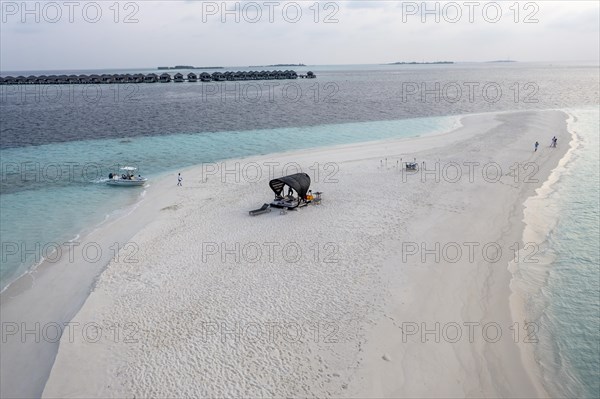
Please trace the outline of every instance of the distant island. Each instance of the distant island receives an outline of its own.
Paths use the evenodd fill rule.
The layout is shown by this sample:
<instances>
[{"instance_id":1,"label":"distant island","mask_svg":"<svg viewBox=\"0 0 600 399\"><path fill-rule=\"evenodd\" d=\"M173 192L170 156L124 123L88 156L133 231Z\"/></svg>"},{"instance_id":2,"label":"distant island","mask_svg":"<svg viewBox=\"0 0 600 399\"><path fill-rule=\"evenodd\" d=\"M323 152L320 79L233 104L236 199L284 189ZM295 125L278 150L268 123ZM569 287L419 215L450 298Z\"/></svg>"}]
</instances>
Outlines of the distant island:
<instances>
[{"instance_id":1,"label":"distant island","mask_svg":"<svg viewBox=\"0 0 600 399\"><path fill-rule=\"evenodd\" d=\"M158 67L158 70L167 70L186 69L222 69L225 67L219 66L197 67L184 65L178 65L173 67L161 66Z\"/></svg>"},{"instance_id":2,"label":"distant island","mask_svg":"<svg viewBox=\"0 0 600 399\"><path fill-rule=\"evenodd\" d=\"M492 61L487 61L487 63L513 63L518 61L510 60L494 60Z\"/></svg>"},{"instance_id":3,"label":"distant island","mask_svg":"<svg viewBox=\"0 0 600 399\"><path fill-rule=\"evenodd\" d=\"M253 66L249 66L249 68L269 67L302 67L307 65L300 63L298 64L277 64L267 65Z\"/></svg>"},{"instance_id":4,"label":"distant island","mask_svg":"<svg viewBox=\"0 0 600 399\"><path fill-rule=\"evenodd\" d=\"M450 61L436 61L434 62L397 62L385 64L386 65L423 65L442 64L454 64L454 62Z\"/></svg>"}]
</instances>

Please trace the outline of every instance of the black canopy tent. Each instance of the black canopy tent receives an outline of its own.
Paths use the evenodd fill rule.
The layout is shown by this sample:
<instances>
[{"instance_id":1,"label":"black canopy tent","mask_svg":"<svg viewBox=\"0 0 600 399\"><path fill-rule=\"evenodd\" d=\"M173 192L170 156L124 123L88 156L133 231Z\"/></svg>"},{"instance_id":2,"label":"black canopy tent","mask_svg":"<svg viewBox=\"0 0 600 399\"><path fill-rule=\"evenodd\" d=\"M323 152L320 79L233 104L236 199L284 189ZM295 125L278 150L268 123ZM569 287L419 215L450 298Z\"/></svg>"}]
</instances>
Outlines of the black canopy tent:
<instances>
[{"instance_id":1,"label":"black canopy tent","mask_svg":"<svg viewBox=\"0 0 600 399\"><path fill-rule=\"evenodd\" d=\"M304 173L299 173L287 176L286 176L271 180L269 183L269 185L274 192L276 196L281 197L285 185L290 187L297 192L300 200L304 200L308 191L310 186L311 180L308 174Z\"/></svg>"},{"instance_id":2,"label":"black canopy tent","mask_svg":"<svg viewBox=\"0 0 600 399\"><path fill-rule=\"evenodd\" d=\"M282 177L270 181L269 185L275 194L275 200L269 204L265 203L261 208L255 210L249 211L250 216L254 216L269 212L271 211L270 207L289 209L293 209L307 205L311 201L307 201L307 193L309 189L311 181L310 177L305 173L299 173ZM288 186L298 194L297 198L292 196L290 197L283 196L284 192L285 186Z\"/></svg>"}]
</instances>

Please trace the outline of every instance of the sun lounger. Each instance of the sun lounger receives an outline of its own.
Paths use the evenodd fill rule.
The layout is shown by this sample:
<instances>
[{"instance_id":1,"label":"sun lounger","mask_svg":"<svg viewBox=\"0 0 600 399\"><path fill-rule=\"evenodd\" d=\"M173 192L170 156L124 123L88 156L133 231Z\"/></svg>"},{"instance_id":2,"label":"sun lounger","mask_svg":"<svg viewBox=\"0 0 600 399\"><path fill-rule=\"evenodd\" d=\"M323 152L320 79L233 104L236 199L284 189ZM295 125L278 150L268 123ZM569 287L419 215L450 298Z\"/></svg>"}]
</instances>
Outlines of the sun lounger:
<instances>
[{"instance_id":1,"label":"sun lounger","mask_svg":"<svg viewBox=\"0 0 600 399\"><path fill-rule=\"evenodd\" d=\"M266 203L259 209L249 211L249 215L252 216L254 216L269 212L271 212L270 206L271 205Z\"/></svg>"}]
</instances>

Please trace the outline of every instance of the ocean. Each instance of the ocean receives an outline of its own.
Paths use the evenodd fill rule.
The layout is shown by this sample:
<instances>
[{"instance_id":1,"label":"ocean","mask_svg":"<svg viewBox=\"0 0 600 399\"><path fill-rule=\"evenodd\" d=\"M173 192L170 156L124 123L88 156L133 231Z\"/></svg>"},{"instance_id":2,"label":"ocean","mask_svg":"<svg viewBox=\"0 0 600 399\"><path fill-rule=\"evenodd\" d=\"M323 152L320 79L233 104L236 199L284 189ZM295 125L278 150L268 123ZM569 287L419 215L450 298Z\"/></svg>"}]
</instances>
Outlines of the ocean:
<instances>
[{"instance_id":1,"label":"ocean","mask_svg":"<svg viewBox=\"0 0 600 399\"><path fill-rule=\"evenodd\" d=\"M576 131L577 142L562 173L543 198L549 221L541 233L547 246L535 277L528 284L533 287L526 303L528 317L543 326L534 349L547 391L557 396L600 397L598 383L600 351L598 337L600 313L599 263L598 144L599 65L587 64L514 63L474 64L444 65L393 65L317 66L294 68L298 73L315 72L315 80L114 85L32 86L0 86L0 154L1 162L0 203L2 248L0 270L0 288L4 289L20 275L31 270L56 247L78 238L138 202L144 190L122 190L105 186L105 179L120 166L133 165L150 179L200 163L307 148L428 134L455 129L461 114L533 109L560 109L572 116L569 127ZM2 71L2 76L10 75L92 73L88 71ZM157 70L135 70L93 71L97 73L149 73Z\"/></svg>"}]
</instances>

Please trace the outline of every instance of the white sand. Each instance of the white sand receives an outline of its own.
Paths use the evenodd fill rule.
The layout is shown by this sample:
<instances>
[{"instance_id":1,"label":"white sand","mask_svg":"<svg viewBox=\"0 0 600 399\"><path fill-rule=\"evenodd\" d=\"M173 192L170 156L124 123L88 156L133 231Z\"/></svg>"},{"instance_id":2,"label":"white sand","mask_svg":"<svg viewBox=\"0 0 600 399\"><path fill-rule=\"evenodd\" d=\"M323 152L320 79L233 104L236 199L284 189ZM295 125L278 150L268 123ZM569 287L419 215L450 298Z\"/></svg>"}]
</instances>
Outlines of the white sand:
<instances>
[{"instance_id":1,"label":"white sand","mask_svg":"<svg viewBox=\"0 0 600 399\"><path fill-rule=\"evenodd\" d=\"M95 323L103 328L97 342L91 332L63 338L44 392L44 397L321 396L348 397L526 397L546 395L524 366L510 327L513 323L509 306L511 247L523 237L523 202L541 185L567 149L566 114L555 111L476 115L463 118L464 127L447 134L265 156L238 161L247 178L255 175L247 165L279 162L274 174L280 175L282 165L296 161L313 179L313 191L324 191L324 203L282 215L277 211L251 218L246 212L272 199L266 166L259 182L236 181L236 175L212 175L205 181L207 167L184 170L184 187L175 187L175 175L151 185L141 206L119 222L127 226L146 225L131 239L139 248L133 264L122 258L109 264L73 321L82 326ZM423 262L419 253L410 256L402 251L414 243L433 249L437 241L442 248L453 242L464 250L461 258L454 263L447 257L436 263L431 253ZM431 170L438 161L442 176L402 175L395 162L415 158ZM535 162L537 183L525 181L528 169L516 176L508 169L516 163ZM482 256L481 247L496 242L503 255L492 263ZM411 326L434 328L440 322L439 335L403 334ZM494 162L506 173L499 181L492 183L494 168L488 167L487 181L482 176L483 166ZM492 327L484 337L481 326L496 322L503 330L497 342L486 342L496 335ZM462 166L462 178L452 183L456 171L450 161ZM466 242L479 243L470 261ZM559 138L559 149L547 148L553 134ZM478 162L471 180L465 162ZM110 226L101 233L106 239L117 232ZM473 323L472 343L465 323ZM458 325L463 335L452 344ZM534 154L532 144L540 140L540 149ZM231 170L236 161L225 162Z\"/></svg>"}]
</instances>

